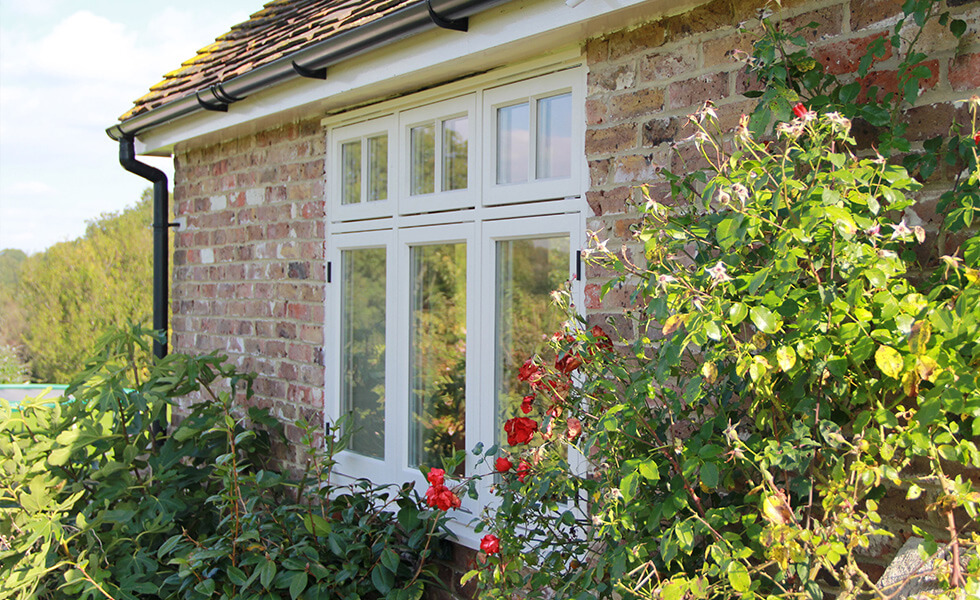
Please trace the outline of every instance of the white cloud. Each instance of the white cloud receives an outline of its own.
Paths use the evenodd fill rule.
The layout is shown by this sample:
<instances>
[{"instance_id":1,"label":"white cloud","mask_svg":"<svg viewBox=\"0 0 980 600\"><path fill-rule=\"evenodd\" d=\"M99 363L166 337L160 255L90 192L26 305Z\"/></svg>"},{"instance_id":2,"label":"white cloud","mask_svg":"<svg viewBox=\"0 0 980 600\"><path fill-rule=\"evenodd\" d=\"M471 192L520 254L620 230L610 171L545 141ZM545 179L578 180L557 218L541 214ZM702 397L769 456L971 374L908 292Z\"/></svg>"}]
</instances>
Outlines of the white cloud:
<instances>
[{"instance_id":1,"label":"white cloud","mask_svg":"<svg viewBox=\"0 0 980 600\"><path fill-rule=\"evenodd\" d=\"M123 170L117 163L117 148L104 131L157 81L234 24L247 17L248 7L242 8L240 0L171 0L166 8L150 3L93 0L86 3L87 10L78 10L74 0L35 0L36 11L20 10L17 6L33 3L3 3L0 24L0 248L13 247L34 251L83 233L86 221L108 211L117 211L135 202L150 183ZM252 11L261 8L261 0L253 0Z\"/></svg>"}]
</instances>

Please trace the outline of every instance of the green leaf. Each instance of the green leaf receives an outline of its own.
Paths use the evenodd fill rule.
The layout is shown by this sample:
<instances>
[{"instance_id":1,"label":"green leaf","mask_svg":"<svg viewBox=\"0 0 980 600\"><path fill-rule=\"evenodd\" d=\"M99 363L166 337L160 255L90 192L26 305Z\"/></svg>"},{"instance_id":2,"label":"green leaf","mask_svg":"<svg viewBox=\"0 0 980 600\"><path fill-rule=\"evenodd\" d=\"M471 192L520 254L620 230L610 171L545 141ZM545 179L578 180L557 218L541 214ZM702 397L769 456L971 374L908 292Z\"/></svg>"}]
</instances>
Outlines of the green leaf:
<instances>
[{"instance_id":1,"label":"green leaf","mask_svg":"<svg viewBox=\"0 0 980 600\"><path fill-rule=\"evenodd\" d=\"M212 579L205 579L196 585L194 588L195 591L209 598L213 593L215 589L215 581Z\"/></svg>"},{"instance_id":2,"label":"green leaf","mask_svg":"<svg viewBox=\"0 0 980 600\"><path fill-rule=\"evenodd\" d=\"M480 571L475 569L467 572L460 578L460 587L464 586L472 579L480 574Z\"/></svg>"},{"instance_id":3,"label":"green leaf","mask_svg":"<svg viewBox=\"0 0 980 600\"><path fill-rule=\"evenodd\" d=\"M732 305L729 311L729 322L734 326L740 324L748 315L748 310L745 304L739 302Z\"/></svg>"},{"instance_id":4,"label":"green leaf","mask_svg":"<svg viewBox=\"0 0 980 600\"><path fill-rule=\"evenodd\" d=\"M749 591L751 583L751 578L744 565L740 562L732 562L728 564L727 573L729 582L735 591L742 593Z\"/></svg>"},{"instance_id":5,"label":"green leaf","mask_svg":"<svg viewBox=\"0 0 980 600\"><path fill-rule=\"evenodd\" d=\"M885 345L880 345L875 354L875 359L877 365L883 374L895 379L900 379L904 365L901 355L894 349Z\"/></svg>"},{"instance_id":6,"label":"green leaf","mask_svg":"<svg viewBox=\"0 0 980 600\"><path fill-rule=\"evenodd\" d=\"M643 478L653 481L658 481L660 477L659 469L656 463L652 460L648 459L640 463L638 467L638 471Z\"/></svg>"},{"instance_id":7,"label":"green leaf","mask_svg":"<svg viewBox=\"0 0 980 600\"><path fill-rule=\"evenodd\" d=\"M710 489L716 488L719 480L719 469L715 463L707 462L702 465L700 473L702 483Z\"/></svg>"},{"instance_id":8,"label":"green leaf","mask_svg":"<svg viewBox=\"0 0 980 600\"><path fill-rule=\"evenodd\" d=\"M308 576L306 572L299 571L301 572L294 572L290 579L289 589L290 597L294 600L306 589L308 581Z\"/></svg>"},{"instance_id":9,"label":"green leaf","mask_svg":"<svg viewBox=\"0 0 980 600\"><path fill-rule=\"evenodd\" d=\"M629 503L637 493L639 482L639 474L635 471L630 473L622 479L619 487L624 503Z\"/></svg>"},{"instance_id":10,"label":"green leaf","mask_svg":"<svg viewBox=\"0 0 980 600\"><path fill-rule=\"evenodd\" d=\"M955 19L950 23L949 27L951 31L955 37L960 38L966 31L967 26L965 21L959 19Z\"/></svg>"},{"instance_id":11,"label":"green leaf","mask_svg":"<svg viewBox=\"0 0 980 600\"><path fill-rule=\"evenodd\" d=\"M380 593L385 595L389 593L391 590L393 582L393 574L387 569L375 567L371 572L371 580L373 585Z\"/></svg>"},{"instance_id":12,"label":"green leaf","mask_svg":"<svg viewBox=\"0 0 980 600\"><path fill-rule=\"evenodd\" d=\"M259 579L262 586L268 589L277 571L276 563L267 559L261 563L257 569L257 573L259 574Z\"/></svg>"},{"instance_id":13,"label":"green leaf","mask_svg":"<svg viewBox=\"0 0 980 600\"><path fill-rule=\"evenodd\" d=\"M776 353L777 357L777 361L782 371L788 373L795 366L797 358L795 351L790 346L779 346Z\"/></svg>"},{"instance_id":14,"label":"green leaf","mask_svg":"<svg viewBox=\"0 0 980 600\"><path fill-rule=\"evenodd\" d=\"M393 573L397 573L397 569L399 564L399 555L391 549L386 547L381 554L381 563Z\"/></svg>"},{"instance_id":15,"label":"green leaf","mask_svg":"<svg viewBox=\"0 0 980 600\"><path fill-rule=\"evenodd\" d=\"M750 311L750 317L752 321L759 330L765 333L771 334L779 331L781 324L776 316L767 308L763 306L755 306Z\"/></svg>"}]
</instances>

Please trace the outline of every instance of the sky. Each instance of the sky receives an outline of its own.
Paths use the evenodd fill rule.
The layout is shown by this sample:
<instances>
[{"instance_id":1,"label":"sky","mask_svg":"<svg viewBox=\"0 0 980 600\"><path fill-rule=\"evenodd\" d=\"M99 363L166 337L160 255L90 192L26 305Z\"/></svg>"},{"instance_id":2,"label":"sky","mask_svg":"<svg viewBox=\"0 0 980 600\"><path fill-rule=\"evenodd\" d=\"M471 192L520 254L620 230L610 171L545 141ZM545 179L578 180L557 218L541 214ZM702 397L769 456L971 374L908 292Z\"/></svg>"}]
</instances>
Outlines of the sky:
<instances>
[{"instance_id":1,"label":"sky","mask_svg":"<svg viewBox=\"0 0 980 600\"><path fill-rule=\"evenodd\" d=\"M164 0L158 3L129 0L13 0L0 2L0 249L16 248L31 254L84 234L86 222L133 205L150 183L118 165L118 146L104 131L155 83L231 27L262 7L264 0ZM144 157L140 160L166 171L172 187L172 160Z\"/></svg>"}]
</instances>

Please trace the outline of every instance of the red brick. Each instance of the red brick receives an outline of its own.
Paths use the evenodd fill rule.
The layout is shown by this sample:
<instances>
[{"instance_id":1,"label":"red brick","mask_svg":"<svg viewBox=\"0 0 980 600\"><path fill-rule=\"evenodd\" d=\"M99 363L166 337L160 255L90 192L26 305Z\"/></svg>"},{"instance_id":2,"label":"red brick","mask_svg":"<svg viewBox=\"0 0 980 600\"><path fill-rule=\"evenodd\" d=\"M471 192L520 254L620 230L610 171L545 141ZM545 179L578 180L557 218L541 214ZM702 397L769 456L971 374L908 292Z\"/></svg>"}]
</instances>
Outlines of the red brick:
<instances>
[{"instance_id":1,"label":"red brick","mask_svg":"<svg viewBox=\"0 0 980 600\"><path fill-rule=\"evenodd\" d=\"M850 7L851 28L855 31L863 29L870 25L894 18L900 13L903 4L903 0L851 0Z\"/></svg>"},{"instance_id":2,"label":"red brick","mask_svg":"<svg viewBox=\"0 0 980 600\"><path fill-rule=\"evenodd\" d=\"M588 78L590 93L613 92L631 88L633 87L636 80L636 74L634 65L630 63L607 69L597 69L590 71Z\"/></svg>"},{"instance_id":3,"label":"red brick","mask_svg":"<svg viewBox=\"0 0 980 600\"><path fill-rule=\"evenodd\" d=\"M595 125L604 124L608 110L608 107L605 101L596 99L588 99L586 102L586 123L589 125Z\"/></svg>"},{"instance_id":4,"label":"red brick","mask_svg":"<svg viewBox=\"0 0 980 600\"><path fill-rule=\"evenodd\" d=\"M624 186L605 191L589 191L586 195L587 201L596 216L601 216L607 214L616 214L625 212L627 203L631 197L632 192L632 188L628 186Z\"/></svg>"},{"instance_id":5,"label":"red brick","mask_svg":"<svg viewBox=\"0 0 980 600\"><path fill-rule=\"evenodd\" d=\"M660 46L667 40L667 31L662 22L647 23L635 29L616 32L605 38L608 50L608 59L614 61L625 56L639 52L643 52Z\"/></svg>"},{"instance_id":6,"label":"red brick","mask_svg":"<svg viewBox=\"0 0 980 600\"><path fill-rule=\"evenodd\" d=\"M600 129L591 128L586 131L585 148L587 155L612 153L635 148L637 144L637 126L634 122Z\"/></svg>"},{"instance_id":7,"label":"red brick","mask_svg":"<svg viewBox=\"0 0 980 600\"><path fill-rule=\"evenodd\" d=\"M608 102L607 120L614 122L631 119L639 116L651 114L664 108L664 90L659 88L651 88L621 94L611 97Z\"/></svg>"},{"instance_id":8,"label":"red brick","mask_svg":"<svg viewBox=\"0 0 980 600\"><path fill-rule=\"evenodd\" d=\"M980 53L974 53L958 56L950 60L948 77L951 87L956 91L980 88Z\"/></svg>"},{"instance_id":9,"label":"red brick","mask_svg":"<svg viewBox=\"0 0 980 600\"><path fill-rule=\"evenodd\" d=\"M638 72L641 82L659 81L676 77L696 70L698 61L697 54L687 47L681 49L664 53L654 53L643 58L639 63Z\"/></svg>"},{"instance_id":10,"label":"red brick","mask_svg":"<svg viewBox=\"0 0 980 600\"><path fill-rule=\"evenodd\" d=\"M799 29L799 34L808 42L812 42L842 33L843 21L843 6L836 5L801 14L784 20L779 25L782 32L791 33ZM810 27L814 23L817 27Z\"/></svg>"},{"instance_id":11,"label":"red brick","mask_svg":"<svg viewBox=\"0 0 980 600\"><path fill-rule=\"evenodd\" d=\"M586 284L584 291L585 297L585 304L587 309L599 309L602 305L600 295L601 290L600 286L594 283Z\"/></svg>"},{"instance_id":12,"label":"red brick","mask_svg":"<svg viewBox=\"0 0 980 600\"><path fill-rule=\"evenodd\" d=\"M613 183L639 183L656 179L663 167L669 165L669 159L666 151L637 155L631 155L616 157L613 161L611 170Z\"/></svg>"},{"instance_id":13,"label":"red brick","mask_svg":"<svg viewBox=\"0 0 980 600\"><path fill-rule=\"evenodd\" d=\"M714 31L722 27L736 24L733 4L728 0L716 0L705 5L700 6L690 11L665 20L670 40L675 41L682 37L694 34Z\"/></svg>"},{"instance_id":14,"label":"red brick","mask_svg":"<svg viewBox=\"0 0 980 600\"><path fill-rule=\"evenodd\" d=\"M673 83L668 87L669 108L695 107L700 106L707 100L717 101L729 95L728 73L714 73L716 74L705 75Z\"/></svg>"},{"instance_id":15,"label":"red brick","mask_svg":"<svg viewBox=\"0 0 980 600\"><path fill-rule=\"evenodd\" d=\"M823 65L826 72L835 75L856 72L861 59L867 52L868 46L876 39L885 39L885 54L880 58L875 58L872 64L889 59L892 55L892 47L887 41L887 33L884 32L860 38L840 41L828 44L815 49L812 56Z\"/></svg>"},{"instance_id":16,"label":"red brick","mask_svg":"<svg viewBox=\"0 0 980 600\"><path fill-rule=\"evenodd\" d=\"M754 44L760 37L759 31L754 31L732 33L721 38L705 41L703 45L703 66L706 68L739 63L739 54L748 55L752 53Z\"/></svg>"}]
</instances>

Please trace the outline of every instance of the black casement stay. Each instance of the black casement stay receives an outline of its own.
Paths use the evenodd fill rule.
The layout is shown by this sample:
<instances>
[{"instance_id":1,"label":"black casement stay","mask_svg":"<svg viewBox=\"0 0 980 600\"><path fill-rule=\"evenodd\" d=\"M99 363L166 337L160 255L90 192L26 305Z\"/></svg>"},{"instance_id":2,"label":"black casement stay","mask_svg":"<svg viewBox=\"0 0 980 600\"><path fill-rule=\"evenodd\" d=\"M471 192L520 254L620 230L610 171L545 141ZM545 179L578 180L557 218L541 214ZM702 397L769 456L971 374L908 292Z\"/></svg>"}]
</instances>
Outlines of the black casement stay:
<instances>
[{"instance_id":1,"label":"black casement stay","mask_svg":"<svg viewBox=\"0 0 980 600\"><path fill-rule=\"evenodd\" d=\"M468 32L468 17L453 19L444 17L435 12L433 8L430 0L425 0L430 18L434 24L441 28L464 32Z\"/></svg>"},{"instance_id":2,"label":"black casement stay","mask_svg":"<svg viewBox=\"0 0 980 600\"><path fill-rule=\"evenodd\" d=\"M327 76L327 68L325 67L318 69L313 69L301 66L295 60L291 62L292 70L302 77L307 78L323 80L326 80Z\"/></svg>"},{"instance_id":3,"label":"black casement stay","mask_svg":"<svg viewBox=\"0 0 980 600\"><path fill-rule=\"evenodd\" d=\"M328 284L331 283L332 277L332 262L328 260L326 267L326 281Z\"/></svg>"},{"instance_id":4,"label":"black casement stay","mask_svg":"<svg viewBox=\"0 0 980 600\"><path fill-rule=\"evenodd\" d=\"M576 268L575 281L582 281L582 251L577 249L576 254Z\"/></svg>"}]
</instances>

